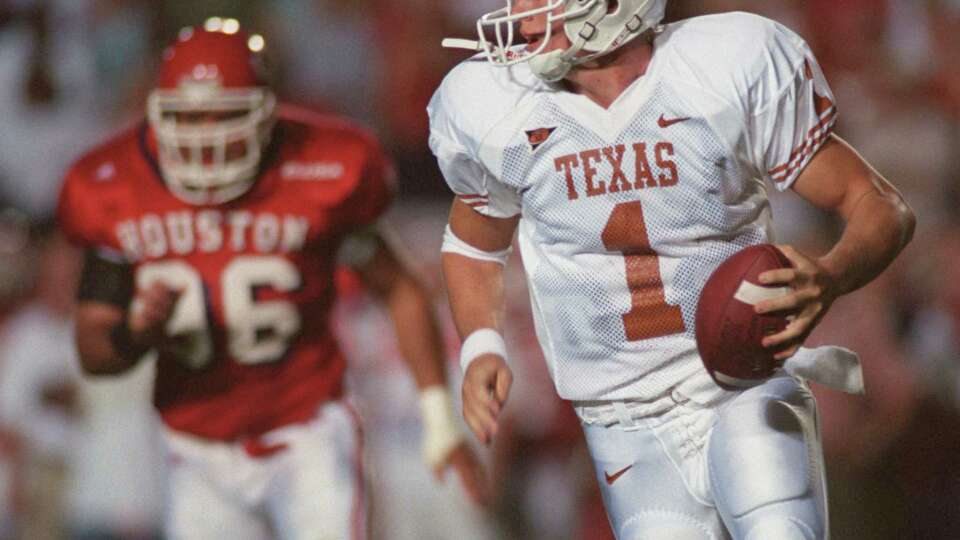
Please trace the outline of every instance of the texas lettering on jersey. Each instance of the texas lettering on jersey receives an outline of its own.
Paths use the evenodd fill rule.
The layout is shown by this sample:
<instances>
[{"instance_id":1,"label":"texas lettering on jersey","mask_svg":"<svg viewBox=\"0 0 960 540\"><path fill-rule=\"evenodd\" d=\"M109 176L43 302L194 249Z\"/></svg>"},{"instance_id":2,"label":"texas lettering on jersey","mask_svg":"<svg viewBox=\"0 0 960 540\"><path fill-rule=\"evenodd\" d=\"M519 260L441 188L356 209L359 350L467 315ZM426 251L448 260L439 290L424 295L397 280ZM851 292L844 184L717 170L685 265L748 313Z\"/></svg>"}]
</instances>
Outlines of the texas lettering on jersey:
<instances>
[{"instance_id":1,"label":"texas lettering on jersey","mask_svg":"<svg viewBox=\"0 0 960 540\"><path fill-rule=\"evenodd\" d=\"M582 193L589 197L646 188L667 187L675 185L679 182L678 168L674 160L674 146L671 142L661 141L652 145L652 152L648 153L648 144L641 142L631 144L633 167L631 176L624 171L624 156L628 145L620 144L582 151L576 154L569 154L555 158L554 162L557 172L563 173L569 200L577 200ZM609 165L609 173L598 177L598 169L596 165L601 162ZM655 163L658 169L655 173L651 166L651 162Z\"/></svg>"},{"instance_id":2,"label":"texas lettering on jersey","mask_svg":"<svg viewBox=\"0 0 960 540\"><path fill-rule=\"evenodd\" d=\"M159 281L181 292L166 330L170 341L159 352L154 401L168 427L206 438L230 440L261 434L276 427L312 418L321 402L340 396L345 363L327 325L335 292L334 278L336 253L345 236L375 221L391 199L390 165L372 137L350 124L282 107L275 133L276 143L252 189L239 198L218 206L194 206L177 199L164 185L158 171L148 130L141 123L81 158L69 172L62 191L58 217L69 237L82 246L114 254L130 264L138 289Z\"/></svg>"}]
</instances>

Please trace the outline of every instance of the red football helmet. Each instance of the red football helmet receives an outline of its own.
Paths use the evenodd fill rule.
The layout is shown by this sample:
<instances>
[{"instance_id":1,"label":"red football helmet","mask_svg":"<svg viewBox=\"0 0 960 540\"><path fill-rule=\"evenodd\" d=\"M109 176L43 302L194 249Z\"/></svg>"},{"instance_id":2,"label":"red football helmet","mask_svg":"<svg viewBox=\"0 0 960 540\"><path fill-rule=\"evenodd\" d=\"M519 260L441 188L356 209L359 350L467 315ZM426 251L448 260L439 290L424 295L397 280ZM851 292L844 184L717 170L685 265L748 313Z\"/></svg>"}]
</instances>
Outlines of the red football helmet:
<instances>
[{"instance_id":1,"label":"red football helmet","mask_svg":"<svg viewBox=\"0 0 960 540\"><path fill-rule=\"evenodd\" d=\"M195 204L218 204L239 196L253 185L264 149L269 140L274 122L275 98L265 80L259 54L263 47L262 37L249 35L236 28L221 27L215 31L208 28L187 28L181 31L177 40L165 50L157 86L148 97L147 117L157 139L159 163L165 182L178 197Z\"/></svg>"}]
</instances>

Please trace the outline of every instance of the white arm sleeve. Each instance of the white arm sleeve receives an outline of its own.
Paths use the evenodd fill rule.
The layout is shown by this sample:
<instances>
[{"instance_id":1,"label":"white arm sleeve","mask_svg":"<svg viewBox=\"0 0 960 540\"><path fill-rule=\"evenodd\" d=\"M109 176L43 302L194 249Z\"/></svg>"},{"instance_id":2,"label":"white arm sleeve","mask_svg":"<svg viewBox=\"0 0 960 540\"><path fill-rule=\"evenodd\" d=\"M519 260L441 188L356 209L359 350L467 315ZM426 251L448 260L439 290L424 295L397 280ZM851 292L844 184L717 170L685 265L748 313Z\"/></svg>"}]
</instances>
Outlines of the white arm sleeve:
<instances>
[{"instance_id":1,"label":"white arm sleeve","mask_svg":"<svg viewBox=\"0 0 960 540\"><path fill-rule=\"evenodd\" d=\"M790 187L831 133L837 118L837 111L833 94L813 54L803 39L781 25L775 25L768 35L749 90L748 135L753 165L760 175L782 191Z\"/></svg>"}]
</instances>

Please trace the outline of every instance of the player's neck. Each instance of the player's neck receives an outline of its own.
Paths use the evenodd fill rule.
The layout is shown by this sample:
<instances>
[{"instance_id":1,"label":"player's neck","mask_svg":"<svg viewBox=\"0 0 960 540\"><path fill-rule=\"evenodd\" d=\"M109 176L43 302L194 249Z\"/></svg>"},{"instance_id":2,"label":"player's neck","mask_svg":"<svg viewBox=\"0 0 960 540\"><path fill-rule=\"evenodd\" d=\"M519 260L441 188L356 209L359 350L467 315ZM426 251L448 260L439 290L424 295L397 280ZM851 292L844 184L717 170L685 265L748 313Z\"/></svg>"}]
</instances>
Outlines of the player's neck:
<instances>
[{"instance_id":1,"label":"player's neck","mask_svg":"<svg viewBox=\"0 0 960 540\"><path fill-rule=\"evenodd\" d=\"M566 77L564 84L569 91L585 96L606 109L634 82L645 74L653 55L653 45L644 35L634 41L594 62L577 67Z\"/></svg>"}]
</instances>

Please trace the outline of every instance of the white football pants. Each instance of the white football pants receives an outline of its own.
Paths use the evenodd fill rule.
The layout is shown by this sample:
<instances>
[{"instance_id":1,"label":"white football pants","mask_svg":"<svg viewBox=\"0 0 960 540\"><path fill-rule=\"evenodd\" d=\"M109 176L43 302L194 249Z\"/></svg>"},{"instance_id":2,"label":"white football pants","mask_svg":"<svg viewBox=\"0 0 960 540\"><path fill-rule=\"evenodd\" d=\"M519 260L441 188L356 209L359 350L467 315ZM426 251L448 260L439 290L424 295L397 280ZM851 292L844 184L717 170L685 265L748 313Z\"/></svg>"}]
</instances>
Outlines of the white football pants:
<instances>
[{"instance_id":1,"label":"white football pants","mask_svg":"<svg viewBox=\"0 0 960 540\"><path fill-rule=\"evenodd\" d=\"M815 402L806 385L785 375L738 394L728 394L718 403L701 406L676 392L653 402L612 402L576 403L613 531L619 540L716 540L732 538L740 540L818 540L828 538L824 469Z\"/></svg>"},{"instance_id":2,"label":"white football pants","mask_svg":"<svg viewBox=\"0 0 960 540\"><path fill-rule=\"evenodd\" d=\"M351 539L366 538L366 504L361 465L361 429L357 418L350 406L338 401L323 405L314 419L307 423L286 426L267 433L254 442L221 443L198 439L167 429L165 436L168 449L170 480L165 526L166 538L173 540L205 540L209 539L258 540L272 537L286 540Z\"/></svg>"}]
</instances>

